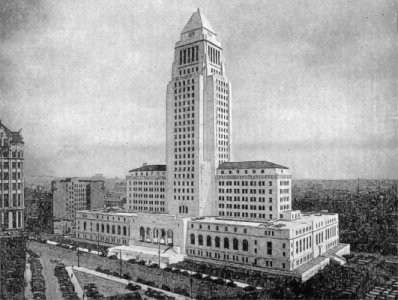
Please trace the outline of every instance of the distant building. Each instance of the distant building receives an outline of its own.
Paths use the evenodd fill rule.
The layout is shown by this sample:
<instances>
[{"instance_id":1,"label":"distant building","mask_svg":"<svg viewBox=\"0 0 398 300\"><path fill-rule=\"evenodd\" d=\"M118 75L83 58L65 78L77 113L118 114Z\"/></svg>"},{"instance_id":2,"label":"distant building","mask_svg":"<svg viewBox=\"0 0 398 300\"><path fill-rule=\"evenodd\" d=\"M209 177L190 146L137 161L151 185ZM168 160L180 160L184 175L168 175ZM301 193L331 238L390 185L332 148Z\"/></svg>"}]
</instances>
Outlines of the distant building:
<instances>
[{"instance_id":1,"label":"distant building","mask_svg":"<svg viewBox=\"0 0 398 300\"><path fill-rule=\"evenodd\" d=\"M10 131L0 120L0 203L0 231L9 231L24 228L24 191L23 162L24 158L23 151L24 144L21 131L16 132Z\"/></svg>"},{"instance_id":2,"label":"distant building","mask_svg":"<svg viewBox=\"0 0 398 300\"><path fill-rule=\"evenodd\" d=\"M38 233L42 232L51 234L54 233L53 220L53 197L52 193L43 189L39 187L35 189L25 188L25 196L26 218L26 227L29 231Z\"/></svg>"},{"instance_id":3,"label":"distant building","mask_svg":"<svg viewBox=\"0 0 398 300\"><path fill-rule=\"evenodd\" d=\"M103 181L82 180L78 178L68 178L58 181L53 181L52 187L53 193L53 205L54 221L59 222L64 221L66 228L64 232L69 233L73 233L76 226L75 220L77 211L82 210L101 208L105 206L105 190Z\"/></svg>"}]
</instances>

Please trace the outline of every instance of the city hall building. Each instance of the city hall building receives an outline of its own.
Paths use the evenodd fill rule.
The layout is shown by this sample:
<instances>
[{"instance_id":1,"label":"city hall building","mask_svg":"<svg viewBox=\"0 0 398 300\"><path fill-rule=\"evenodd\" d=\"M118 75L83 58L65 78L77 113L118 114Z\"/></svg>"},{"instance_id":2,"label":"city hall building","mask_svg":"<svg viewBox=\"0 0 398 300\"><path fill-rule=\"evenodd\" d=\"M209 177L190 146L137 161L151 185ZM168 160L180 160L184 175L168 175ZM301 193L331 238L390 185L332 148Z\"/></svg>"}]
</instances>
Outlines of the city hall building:
<instances>
[{"instance_id":1,"label":"city hall building","mask_svg":"<svg viewBox=\"0 0 398 300\"><path fill-rule=\"evenodd\" d=\"M341 255L349 253L349 245L339 243L338 215L326 212L308 213L292 210L292 195L291 174L288 168L268 161L246 161L236 162L232 160L232 86L227 77L223 50L215 31L199 9L191 17L181 32L180 39L175 45L171 80L167 86L166 99L166 165L144 165L130 171L127 177L127 199L125 210L129 213L124 222L128 229L129 247L170 247L190 260L260 270L299 277L305 281L333 259L341 264L345 262ZM87 234L87 227L80 225L88 221L89 211L77 213L79 226L77 235ZM98 222L89 229L95 231L107 227L108 219L93 217ZM118 236L117 231L106 231L108 237Z\"/></svg>"}]
</instances>

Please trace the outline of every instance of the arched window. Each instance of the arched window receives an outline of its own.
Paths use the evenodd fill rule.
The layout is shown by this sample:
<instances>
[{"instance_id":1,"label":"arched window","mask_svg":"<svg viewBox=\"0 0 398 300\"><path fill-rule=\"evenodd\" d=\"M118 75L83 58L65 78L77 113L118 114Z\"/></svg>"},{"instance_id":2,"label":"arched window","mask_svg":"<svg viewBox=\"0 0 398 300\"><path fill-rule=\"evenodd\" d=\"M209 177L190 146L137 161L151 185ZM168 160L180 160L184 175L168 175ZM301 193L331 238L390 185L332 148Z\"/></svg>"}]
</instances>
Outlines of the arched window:
<instances>
[{"instance_id":1,"label":"arched window","mask_svg":"<svg viewBox=\"0 0 398 300\"><path fill-rule=\"evenodd\" d=\"M141 241L145 241L145 231L144 227L140 227L140 239Z\"/></svg>"},{"instance_id":2,"label":"arched window","mask_svg":"<svg viewBox=\"0 0 398 300\"><path fill-rule=\"evenodd\" d=\"M96 227L96 231L99 232L99 224L97 222Z\"/></svg>"},{"instance_id":3,"label":"arched window","mask_svg":"<svg viewBox=\"0 0 398 300\"><path fill-rule=\"evenodd\" d=\"M118 233L116 234L121 235L121 226L118 226L118 230L117 231Z\"/></svg>"},{"instance_id":4,"label":"arched window","mask_svg":"<svg viewBox=\"0 0 398 300\"><path fill-rule=\"evenodd\" d=\"M101 232L103 233L105 229L105 228L104 224L101 224Z\"/></svg>"},{"instance_id":5,"label":"arched window","mask_svg":"<svg viewBox=\"0 0 398 300\"><path fill-rule=\"evenodd\" d=\"M243 251L248 251L248 241L247 240L243 240L242 245Z\"/></svg>"},{"instance_id":6,"label":"arched window","mask_svg":"<svg viewBox=\"0 0 398 300\"><path fill-rule=\"evenodd\" d=\"M219 237L215 237L215 247L220 248L220 238Z\"/></svg>"},{"instance_id":7,"label":"arched window","mask_svg":"<svg viewBox=\"0 0 398 300\"><path fill-rule=\"evenodd\" d=\"M167 245L173 245L173 232L170 228L167 232Z\"/></svg>"},{"instance_id":8,"label":"arched window","mask_svg":"<svg viewBox=\"0 0 398 300\"><path fill-rule=\"evenodd\" d=\"M107 233L110 233L110 224L109 226L107 223L106 228Z\"/></svg>"},{"instance_id":9,"label":"arched window","mask_svg":"<svg viewBox=\"0 0 398 300\"><path fill-rule=\"evenodd\" d=\"M199 245L203 245L203 237L204 236L200 235L198 237L198 243Z\"/></svg>"},{"instance_id":10,"label":"arched window","mask_svg":"<svg viewBox=\"0 0 398 300\"><path fill-rule=\"evenodd\" d=\"M234 238L233 241L233 248L234 250L238 250L239 244L238 239Z\"/></svg>"},{"instance_id":11,"label":"arched window","mask_svg":"<svg viewBox=\"0 0 398 300\"><path fill-rule=\"evenodd\" d=\"M86 231L86 222L83 222L84 231Z\"/></svg>"},{"instance_id":12,"label":"arched window","mask_svg":"<svg viewBox=\"0 0 398 300\"><path fill-rule=\"evenodd\" d=\"M126 226L123 226L123 235L126 236L127 234L127 230Z\"/></svg>"},{"instance_id":13,"label":"arched window","mask_svg":"<svg viewBox=\"0 0 398 300\"><path fill-rule=\"evenodd\" d=\"M161 229L161 234L160 243L162 244L166 244L166 233L165 229Z\"/></svg>"},{"instance_id":14,"label":"arched window","mask_svg":"<svg viewBox=\"0 0 398 300\"><path fill-rule=\"evenodd\" d=\"M229 240L226 236L224 239L224 247L225 249L229 249Z\"/></svg>"},{"instance_id":15,"label":"arched window","mask_svg":"<svg viewBox=\"0 0 398 300\"><path fill-rule=\"evenodd\" d=\"M206 245L210 247L212 246L212 241L211 236L207 236L206 241Z\"/></svg>"},{"instance_id":16,"label":"arched window","mask_svg":"<svg viewBox=\"0 0 398 300\"><path fill-rule=\"evenodd\" d=\"M196 235L192 234L190 236L190 241L191 245L194 245L195 243L195 236Z\"/></svg>"},{"instance_id":17,"label":"arched window","mask_svg":"<svg viewBox=\"0 0 398 300\"><path fill-rule=\"evenodd\" d=\"M115 234L115 225L112 225L112 234Z\"/></svg>"},{"instance_id":18,"label":"arched window","mask_svg":"<svg viewBox=\"0 0 398 300\"><path fill-rule=\"evenodd\" d=\"M149 227L147 227L146 232L146 240L147 242L151 242L151 228Z\"/></svg>"}]
</instances>

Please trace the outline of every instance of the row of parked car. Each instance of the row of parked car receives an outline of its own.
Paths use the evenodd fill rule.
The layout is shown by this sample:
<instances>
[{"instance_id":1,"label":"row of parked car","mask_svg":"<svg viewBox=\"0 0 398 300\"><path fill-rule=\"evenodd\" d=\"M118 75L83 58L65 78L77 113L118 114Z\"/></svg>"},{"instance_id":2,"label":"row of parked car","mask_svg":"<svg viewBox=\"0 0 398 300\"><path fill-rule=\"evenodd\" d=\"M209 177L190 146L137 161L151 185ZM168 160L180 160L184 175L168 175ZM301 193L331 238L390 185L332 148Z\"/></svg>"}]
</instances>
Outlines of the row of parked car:
<instances>
[{"instance_id":1,"label":"row of parked car","mask_svg":"<svg viewBox=\"0 0 398 300\"><path fill-rule=\"evenodd\" d=\"M65 300L79 300L79 297L78 297L73 284L63 263L58 263L55 268L54 270L54 274L58 279L58 281L60 285L60 289Z\"/></svg>"},{"instance_id":2,"label":"row of parked car","mask_svg":"<svg viewBox=\"0 0 398 300\"><path fill-rule=\"evenodd\" d=\"M84 292L86 296L91 298L94 299L104 299L104 296L101 294L99 292L95 284L96 283L89 283L89 284L84 286Z\"/></svg>"},{"instance_id":3,"label":"row of parked car","mask_svg":"<svg viewBox=\"0 0 398 300\"><path fill-rule=\"evenodd\" d=\"M30 256L28 261L30 264L31 274L32 272L31 287L32 292L34 300L46 300L46 293L45 280L43 275L42 274L42 269L43 269L38 255L29 250L29 252L28 250Z\"/></svg>"},{"instance_id":4,"label":"row of parked car","mask_svg":"<svg viewBox=\"0 0 398 300\"><path fill-rule=\"evenodd\" d=\"M156 299L163 300L174 300L175 298L176 297L169 296L164 293L160 291L154 290L155 289L148 288L146 292L145 293L146 296Z\"/></svg>"}]
</instances>

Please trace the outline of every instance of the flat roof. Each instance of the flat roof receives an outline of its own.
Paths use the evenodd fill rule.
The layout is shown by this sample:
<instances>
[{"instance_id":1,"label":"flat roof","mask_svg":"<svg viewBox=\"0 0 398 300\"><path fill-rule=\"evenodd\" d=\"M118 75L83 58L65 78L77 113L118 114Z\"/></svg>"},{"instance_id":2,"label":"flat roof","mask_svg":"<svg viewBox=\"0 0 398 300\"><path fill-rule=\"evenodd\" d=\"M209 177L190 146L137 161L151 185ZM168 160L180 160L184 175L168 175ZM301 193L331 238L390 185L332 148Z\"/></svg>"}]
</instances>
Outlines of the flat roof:
<instances>
[{"instance_id":1,"label":"flat roof","mask_svg":"<svg viewBox=\"0 0 398 300\"><path fill-rule=\"evenodd\" d=\"M133 213L124 211L113 210L109 210L101 208L101 209L83 210L78 211L78 212L83 213L95 213L106 214L124 216L137 216L137 213Z\"/></svg>"},{"instance_id":2,"label":"flat roof","mask_svg":"<svg viewBox=\"0 0 398 300\"><path fill-rule=\"evenodd\" d=\"M318 213L316 214L312 214L302 215L302 217L298 219L292 220L282 220L266 221L262 222L258 221L253 221L241 220L229 219L221 217L214 217L192 218L190 221L198 222L208 224L212 223L213 224L227 225L234 226L241 226L261 228L265 228L275 230L288 230L297 228L301 225L306 226L310 224L314 217L319 217L329 215L332 213Z\"/></svg>"}]
</instances>

